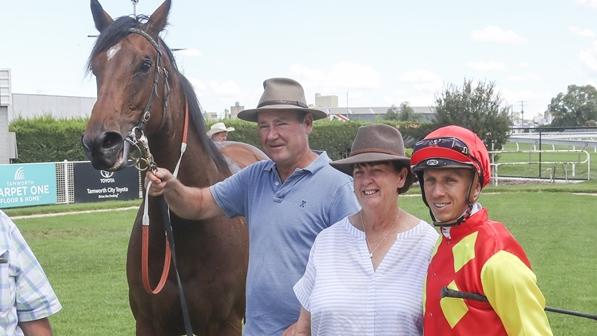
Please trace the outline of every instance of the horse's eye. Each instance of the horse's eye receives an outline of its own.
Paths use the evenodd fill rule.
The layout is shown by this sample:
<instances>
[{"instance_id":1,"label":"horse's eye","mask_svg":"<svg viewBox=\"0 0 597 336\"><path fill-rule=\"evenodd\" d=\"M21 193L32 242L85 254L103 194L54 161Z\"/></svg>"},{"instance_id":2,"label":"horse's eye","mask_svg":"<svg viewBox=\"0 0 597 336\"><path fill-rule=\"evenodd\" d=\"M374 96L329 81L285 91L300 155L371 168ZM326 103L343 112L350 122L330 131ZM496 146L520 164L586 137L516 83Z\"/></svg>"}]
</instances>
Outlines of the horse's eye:
<instances>
[{"instance_id":1,"label":"horse's eye","mask_svg":"<svg viewBox=\"0 0 597 336\"><path fill-rule=\"evenodd\" d=\"M152 60L149 58L145 58L140 66L140 70L143 72L148 72L149 70L152 66Z\"/></svg>"}]
</instances>

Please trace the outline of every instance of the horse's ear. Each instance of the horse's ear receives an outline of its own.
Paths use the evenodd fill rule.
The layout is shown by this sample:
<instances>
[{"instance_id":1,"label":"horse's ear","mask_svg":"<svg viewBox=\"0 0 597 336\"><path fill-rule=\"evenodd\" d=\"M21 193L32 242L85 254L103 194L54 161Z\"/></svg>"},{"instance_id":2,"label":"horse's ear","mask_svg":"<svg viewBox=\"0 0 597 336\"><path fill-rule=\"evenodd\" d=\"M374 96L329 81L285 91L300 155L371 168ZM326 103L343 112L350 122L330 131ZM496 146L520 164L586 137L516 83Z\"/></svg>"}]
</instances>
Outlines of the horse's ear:
<instances>
[{"instance_id":1,"label":"horse's ear","mask_svg":"<svg viewBox=\"0 0 597 336\"><path fill-rule=\"evenodd\" d=\"M96 29L101 33L106 27L110 25L113 21L112 17L106 12L104 10L98 0L91 0L90 5Z\"/></svg>"},{"instance_id":2,"label":"horse's ear","mask_svg":"<svg viewBox=\"0 0 597 336\"><path fill-rule=\"evenodd\" d=\"M171 5L171 0L167 0L158 8L151 15L146 25L146 31L152 35L156 36L164 29L166 25L169 12Z\"/></svg>"}]
</instances>

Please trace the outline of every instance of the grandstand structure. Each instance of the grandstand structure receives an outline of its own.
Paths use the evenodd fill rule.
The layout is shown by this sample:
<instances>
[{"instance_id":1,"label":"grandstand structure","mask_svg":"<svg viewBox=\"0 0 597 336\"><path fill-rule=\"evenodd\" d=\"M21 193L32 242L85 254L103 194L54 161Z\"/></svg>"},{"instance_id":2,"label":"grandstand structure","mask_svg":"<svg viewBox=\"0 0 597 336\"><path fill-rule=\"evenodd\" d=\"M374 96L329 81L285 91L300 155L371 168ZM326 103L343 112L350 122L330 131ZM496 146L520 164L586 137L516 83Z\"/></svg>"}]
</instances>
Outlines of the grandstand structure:
<instances>
[{"instance_id":1,"label":"grandstand structure","mask_svg":"<svg viewBox=\"0 0 597 336\"><path fill-rule=\"evenodd\" d=\"M11 100L11 94L10 69L0 69L0 164L5 164L10 163L10 160L17 158L16 143L16 138L15 133L9 131L9 109L12 105Z\"/></svg>"}]
</instances>

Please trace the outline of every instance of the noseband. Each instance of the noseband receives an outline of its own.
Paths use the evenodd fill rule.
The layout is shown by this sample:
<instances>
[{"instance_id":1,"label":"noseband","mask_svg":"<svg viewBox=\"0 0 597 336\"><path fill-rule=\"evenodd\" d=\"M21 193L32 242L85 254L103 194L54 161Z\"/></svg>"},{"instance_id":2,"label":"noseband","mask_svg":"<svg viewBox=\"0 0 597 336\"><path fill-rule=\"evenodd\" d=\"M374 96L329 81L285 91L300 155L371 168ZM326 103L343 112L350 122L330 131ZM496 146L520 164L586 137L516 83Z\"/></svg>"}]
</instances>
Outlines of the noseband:
<instances>
[{"instance_id":1,"label":"noseband","mask_svg":"<svg viewBox=\"0 0 597 336\"><path fill-rule=\"evenodd\" d=\"M143 129L150 118L154 97L158 95L158 88L159 80L163 75L164 81L163 89L164 91L163 100L162 123L168 110L170 88L168 80L168 72L162 63L162 53L159 45L153 37L141 29L135 28L130 28L129 32L143 36L155 49L157 54L152 88L151 93L145 106L144 111L140 119L125 138L126 141L137 149L139 156L133 158L134 164L137 169L141 171L149 170L156 171L157 165L149 149L148 141Z\"/></svg>"}]
</instances>

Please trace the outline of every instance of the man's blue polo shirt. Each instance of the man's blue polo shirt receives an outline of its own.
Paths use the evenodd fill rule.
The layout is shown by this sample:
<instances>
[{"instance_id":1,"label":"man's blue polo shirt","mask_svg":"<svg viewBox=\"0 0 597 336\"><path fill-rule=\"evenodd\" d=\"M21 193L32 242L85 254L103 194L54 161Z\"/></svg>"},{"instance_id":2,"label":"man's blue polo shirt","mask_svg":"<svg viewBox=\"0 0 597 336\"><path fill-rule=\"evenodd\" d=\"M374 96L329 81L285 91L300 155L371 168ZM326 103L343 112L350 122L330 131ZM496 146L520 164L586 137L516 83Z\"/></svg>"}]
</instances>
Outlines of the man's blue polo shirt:
<instances>
[{"instance_id":1,"label":"man's blue polo shirt","mask_svg":"<svg viewBox=\"0 0 597 336\"><path fill-rule=\"evenodd\" d=\"M259 162L249 166L227 179L212 186L210 190L217 204L231 217L240 215L246 217L249 231L249 261L246 297L247 302L244 335L255 336L278 335L298 319L300 304L291 289L304 273L310 250L316 236L320 231L345 217L358 211L359 207L353 192L352 181L349 176L338 171L329 165L330 160L325 151L306 168L297 170L282 183L273 161L269 160Z\"/></svg>"}]
</instances>

